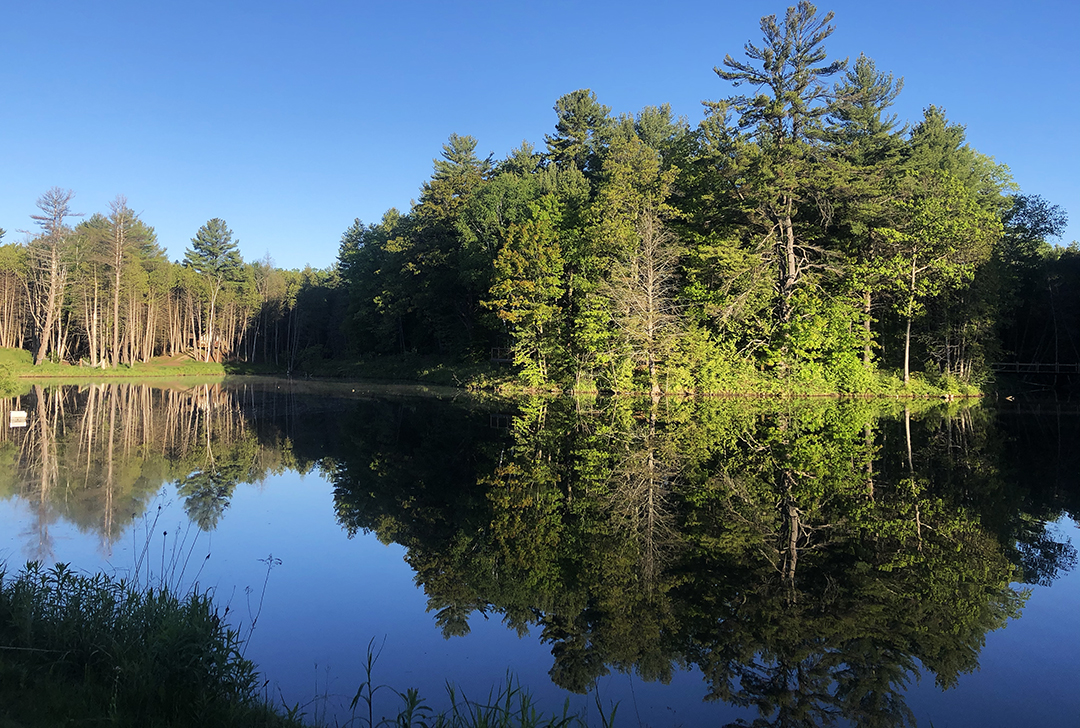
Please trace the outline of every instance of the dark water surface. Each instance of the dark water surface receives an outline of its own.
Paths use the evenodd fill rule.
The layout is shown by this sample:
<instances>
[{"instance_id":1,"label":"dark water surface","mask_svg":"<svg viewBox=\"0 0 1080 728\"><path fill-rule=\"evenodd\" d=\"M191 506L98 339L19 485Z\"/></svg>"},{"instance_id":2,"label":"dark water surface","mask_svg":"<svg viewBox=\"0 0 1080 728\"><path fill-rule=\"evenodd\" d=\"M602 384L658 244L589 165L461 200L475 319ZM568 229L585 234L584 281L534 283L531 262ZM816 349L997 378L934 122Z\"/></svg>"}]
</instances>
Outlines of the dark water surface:
<instances>
[{"instance_id":1,"label":"dark water surface","mask_svg":"<svg viewBox=\"0 0 1080 728\"><path fill-rule=\"evenodd\" d=\"M865 401L649 400L476 400L454 392L231 379L227 384L151 388L134 384L34 388L2 407L27 412L27 427L5 427L0 435L0 559L13 569L29 558L216 591L217 602L250 638L247 655L259 665L274 695L315 715L344 722L370 649L381 650L372 678L400 690L415 686L434 707L445 707L446 680L472 698L483 698L511 673L549 710L597 713L618 703L618 725L1080 726L1080 589L1074 546L1080 509L1080 407L1070 402L1032 401L957 405ZM388 689L378 695L382 713L396 713L397 701Z\"/></svg>"}]
</instances>

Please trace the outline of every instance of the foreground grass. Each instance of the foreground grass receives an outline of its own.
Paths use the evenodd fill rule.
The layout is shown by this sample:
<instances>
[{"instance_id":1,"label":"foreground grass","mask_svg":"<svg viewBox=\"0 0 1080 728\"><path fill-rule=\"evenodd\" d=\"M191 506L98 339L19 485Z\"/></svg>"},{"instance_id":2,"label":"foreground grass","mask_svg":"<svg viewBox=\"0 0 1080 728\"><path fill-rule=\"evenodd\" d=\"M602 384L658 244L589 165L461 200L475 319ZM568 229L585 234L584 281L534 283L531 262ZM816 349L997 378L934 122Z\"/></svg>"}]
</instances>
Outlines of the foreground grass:
<instances>
[{"instance_id":1,"label":"foreground grass","mask_svg":"<svg viewBox=\"0 0 1080 728\"><path fill-rule=\"evenodd\" d=\"M47 570L32 562L11 579L0 569L0 720L27 727L100 724L116 726L285 726L301 724L283 718L260 698L258 676L253 664L242 656L240 636L220 619L208 593L194 592L181 599L167 589L139 588L101 574L90 576L74 573L62 564Z\"/></svg>"},{"instance_id":2,"label":"foreground grass","mask_svg":"<svg viewBox=\"0 0 1080 728\"><path fill-rule=\"evenodd\" d=\"M100 574L91 576L75 573L61 563L47 570L33 562L11 577L0 564L0 728L36 728L92 725L157 728L188 726L211 728L219 726L286 728L305 726L303 707L271 706L262 692L264 686L252 662L244 658L242 640L219 615L208 593L194 591L180 598L165 587L141 587ZM372 682L376 657L369 644L366 681L361 684L352 703L352 718L339 724L316 719L309 725L382 726L441 728L584 728L586 721L575 714L545 715L512 678L481 702L466 699L448 686L450 709L437 713L413 688L402 692ZM375 712L375 695L386 690L397 696L398 713L388 718ZM603 725L611 725L615 712L601 719Z\"/></svg>"}]
</instances>

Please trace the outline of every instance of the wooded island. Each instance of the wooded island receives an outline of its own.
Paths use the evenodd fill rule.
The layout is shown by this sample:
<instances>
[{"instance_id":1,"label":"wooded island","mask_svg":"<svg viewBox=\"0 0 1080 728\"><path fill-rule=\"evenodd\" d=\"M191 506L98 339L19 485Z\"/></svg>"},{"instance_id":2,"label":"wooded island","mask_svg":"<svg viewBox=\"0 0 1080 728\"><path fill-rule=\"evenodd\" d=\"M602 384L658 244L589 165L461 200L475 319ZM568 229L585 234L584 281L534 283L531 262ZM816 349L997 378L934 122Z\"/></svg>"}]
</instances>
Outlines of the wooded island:
<instances>
[{"instance_id":1,"label":"wooded island","mask_svg":"<svg viewBox=\"0 0 1080 728\"><path fill-rule=\"evenodd\" d=\"M705 117L695 128L664 104L617 116L585 88L555 101L556 125L541 151L526 142L502 159L478 156L475 138L452 133L407 214L391 208L377 224L356 222L343 233L337 263L326 270L280 270L269 259L244 262L226 221L214 217L196 232L183 261L169 262L150 227L118 196L108 211L77 220L71 191L53 188L38 199L37 231L23 243L0 244L0 347L28 349L38 364L49 359L109 368L162 356L267 364L284 372L320 373L328 362L430 354L458 363L510 361L522 386L544 390L666 393L759 391L871 393L924 385L951 388L983 384L993 361L1079 363L1080 249L1049 244L1065 229L1065 211L1037 195L1019 191L1005 165L965 144L965 129L932 104L914 124L902 124L889 110L904 84L863 54L853 61L829 59L825 47L833 17L802 1L781 17L762 18L762 41L745 45L745 57L726 56L715 71L736 93L705 105Z\"/></svg>"}]
</instances>

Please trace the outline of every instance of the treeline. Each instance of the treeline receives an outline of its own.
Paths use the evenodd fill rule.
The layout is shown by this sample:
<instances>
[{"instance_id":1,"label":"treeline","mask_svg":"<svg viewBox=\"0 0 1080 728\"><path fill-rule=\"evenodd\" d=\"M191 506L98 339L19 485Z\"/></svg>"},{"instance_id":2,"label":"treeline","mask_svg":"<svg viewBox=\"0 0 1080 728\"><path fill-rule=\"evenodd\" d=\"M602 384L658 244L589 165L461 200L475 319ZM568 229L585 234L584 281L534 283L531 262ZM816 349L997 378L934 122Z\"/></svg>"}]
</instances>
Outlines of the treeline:
<instances>
[{"instance_id":1,"label":"treeline","mask_svg":"<svg viewBox=\"0 0 1080 728\"><path fill-rule=\"evenodd\" d=\"M865 392L908 384L915 370L936 382L981 382L993 361L1080 363L1080 259L1077 249L1049 245L1066 227L1063 209L1015 187L1007 167L965 143L965 129L931 104L915 124L901 124L889 110L904 84L863 54L852 63L827 57L832 17L801 1L781 18L762 18L763 43L747 43L745 60L727 55L715 73L743 93L705 103L706 117L694 128L664 104L617 116L589 90L577 90L556 100L556 125L540 151L526 141L502 160L478 156L474 137L452 134L408 213L391 209L374 225L357 221L343 234L337 264L328 270L282 271L269 261L243 262L224 222L215 218L198 231L182 263L167 262L150 228L118 197L109 211L69 226L71 192L52 189L38 201L40 233L25 245L0 246L0 346L31 348L39 362L48 357L102 366L185 352L205 361L232 359L312 372L320 360L431 353L462 361L508 361L529 387L626 392L786 390Z\"/></svg>"},{"instance_id":2,"label":"treeline","mask_svg":"<svg viewBox=\"0 0 1080 728\"><path fill-rule=\"evenodd\" d=\"M663 105L617 116L589 90L574 91L555 102L556 125L542 152L525 143L500 161L479 157L473 137L452 135L409 213L391 210L375 225L354 224L343 236L339 270L350 295L349 337L363 354L421 352L513 360L529 385L624 391L731 390L757 375L799 386L838 391L869 391L882 384L878 372L892 370L906 383L912 370L978 381L992 360L1070 355L1078 360L1073 338L1076 303L1059 280L1074 274L1076 250L1056 251L1046 241L1064 230L1065 213L1040 197L1019 192L1005 166L965 144L965 130L932 105L915 125L903 125L888 111L904 84L863 55L851 64L826 57L832 17L801 1L783 17L762 19L763 44L747 44L745 60L727 56L715 72L744 93L706 104L706 118L694 129Z\"/></svg>"},{"instance_id":3,"label":"treeline","mask_svg":"<svg viewBox=\"0 0 1080 728\"><path fill-rule=\"evenodd\" d=\"M24 244L0 244L0 347L30 349L36 365L46 360L76 362L99 368L148 361L151 357L188 355L203 361L237 360L292 369L308 349L339 355L344 353L341 331L325 322L339 319L345 305L334 270L281 270L269 260L243 262L231 230L222 219L211 219L196 232L182 262L170 262L159 245L153 228L140 219L121 195L110 204L109 214L96 213L73 225L73 191L53 187L38 199L40 214L31 216L40 231Z\"/></svg>"}]
</instances>

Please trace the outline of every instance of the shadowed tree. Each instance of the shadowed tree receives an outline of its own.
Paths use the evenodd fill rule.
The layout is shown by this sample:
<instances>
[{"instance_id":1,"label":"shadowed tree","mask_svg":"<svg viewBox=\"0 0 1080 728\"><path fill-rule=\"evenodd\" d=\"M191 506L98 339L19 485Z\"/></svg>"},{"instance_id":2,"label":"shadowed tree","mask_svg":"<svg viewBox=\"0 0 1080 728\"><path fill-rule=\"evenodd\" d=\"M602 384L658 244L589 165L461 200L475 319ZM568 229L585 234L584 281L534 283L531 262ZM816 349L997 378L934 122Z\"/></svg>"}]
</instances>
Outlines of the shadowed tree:
<instances>
[{"instance_id":1,"label":"shadowed tree","mask_svg":"<svg viewBox=\"0 0 1080 728\"><path fill-rule=\"evenodd\" d=\"M1067 214L1060 206L1051 204L1039 195L1013 195L1011 206L1003 218L1004 232L997 256L1002 275L1003 316L1000 324L1003 349L1018 361L1039 361L1038 340L1044 337L1049 323L1055 341L1060 337L1054 298L1055 280L1061 268L1049 239L1061 236L1067 223Z\"/></svg>"}]
</instances>

